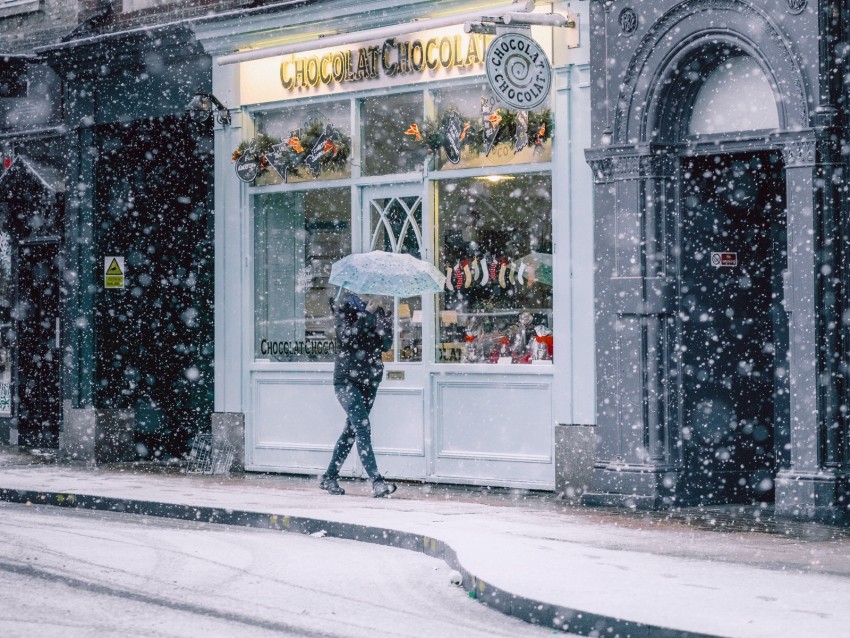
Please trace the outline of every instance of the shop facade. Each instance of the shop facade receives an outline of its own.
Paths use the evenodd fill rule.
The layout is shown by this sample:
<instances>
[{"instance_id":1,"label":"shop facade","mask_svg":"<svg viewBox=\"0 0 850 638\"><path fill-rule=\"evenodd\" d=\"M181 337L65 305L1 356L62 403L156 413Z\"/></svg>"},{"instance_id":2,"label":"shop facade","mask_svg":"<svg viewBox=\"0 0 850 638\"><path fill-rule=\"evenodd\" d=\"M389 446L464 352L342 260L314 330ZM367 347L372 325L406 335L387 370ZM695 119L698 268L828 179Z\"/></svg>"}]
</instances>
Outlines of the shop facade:
<instances>
[{"instance_id":1,"label":"shop facade","mask_svg":"<svg viewBox=\"0 0 850 638\"><path fill-rule=\"evenodd\" d=\"M215 129L216 265L215 410L244 422L246 470L312 474L323 472L345 418L332 389L334 346L330 303L339 291L328 282L332 263L349 253L376 250L408 253L435 264L448 278L441 294L384 300L393 315L395 338L392 350L384 353L385 373L373 413L373 436L381 472L391 478L546 489L555 488L556 427L594 424L591 177L582 155L589 131L589 91L586 2L558 3L537 9L585 16L569 29L533 26L529 32L551 61L552 83L547 100L533 109L510 109L497 101L485 78L485 53L494 33L465 33L462 18L446 26L446 15L488 11L506 4L368 2L290 9L283 15L196 26L196 35L213 60L213 93L229 110L229 120ZM311 33L364 33L337 47L306 46L276 56L272 47ZM363 470L351 459L342 474L360 476ZM251 60L230 55L239 49L251 49Z\"/></svg>"},{"instance_id":2,"label":"shop facade","mask_svg":"<svg viewBox=\"0 0 850 638\"><path fill-rule=\"evenodd\" d=\"M651 507L724 502L773 503L782 514L840 516L846 509L847 456L845 303L846 269L846 197L842 195L846 109L833 46L846 32L846 7L830 2L736 0L679 2L653 2L652 12L632 2L592 3L592 74L601 81L593 89L593 140L587 157L594 171L597 316L598 449L589 501Z\"/></svg>"},{"instance_id":3,"label":"shop facade","mask_svg":"<svg viewBox=\"0 0 850 638\"><path fill-rule=\"evenodd\" d=\"M57 259L64 227L65 185L62 164L66 147L61 128L60 82L55 73L33 54L0 56L0 153L3 162L0 168L0 443L13 442L35 448L55 448L60 427L62 386L58 330L61 314L61 293Z\"/></svg>"},{"instance_id":4,"label":"shop facade","mask_svg":"<svg viewBox=\"0 0 850 638\"><path fill-rule=\"evenodd\" d=\"M184 455L197 431L208 428L212 404L212 313L205 310L212 302L212 127L189 119L185 109L197 87L209 82L209 61L184 26L179 26L51 41L35 49L29 63L32 80L17 110L10 110L24 125L16 132L10 168L0 178L5 215L4 228L11 242L9 295L3 304L10 322L2 327L4 343L11 346L11 379L10 440L28 448L59 449L71 459L94 461L152 461ZM51 107L40 128L25 125L47 105Z\"/></svg>"}]
</instances>

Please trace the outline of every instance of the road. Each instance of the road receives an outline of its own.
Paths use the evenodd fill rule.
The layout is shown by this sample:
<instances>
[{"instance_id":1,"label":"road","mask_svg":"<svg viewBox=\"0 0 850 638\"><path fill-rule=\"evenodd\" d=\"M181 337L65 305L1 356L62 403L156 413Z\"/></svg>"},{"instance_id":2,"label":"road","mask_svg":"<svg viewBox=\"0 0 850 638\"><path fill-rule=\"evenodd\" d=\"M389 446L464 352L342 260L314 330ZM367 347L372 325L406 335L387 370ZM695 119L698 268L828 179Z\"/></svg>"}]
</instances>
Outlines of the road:
<instances>
[{"instance_id":1,"label":"road","mask_svg":"<svg viewBox=\"0 0 850 638\"><path fill-rule=\"evenodd\" d=\"M164 637L266 636L397 638L455 637L472 638L552 636L552 630L531 626L482 606L450 582L451 569L442 561L404 550L336 539L118 514L0 503L0 636L29 638L125 636Z\"/></svg>"}]
</instances>

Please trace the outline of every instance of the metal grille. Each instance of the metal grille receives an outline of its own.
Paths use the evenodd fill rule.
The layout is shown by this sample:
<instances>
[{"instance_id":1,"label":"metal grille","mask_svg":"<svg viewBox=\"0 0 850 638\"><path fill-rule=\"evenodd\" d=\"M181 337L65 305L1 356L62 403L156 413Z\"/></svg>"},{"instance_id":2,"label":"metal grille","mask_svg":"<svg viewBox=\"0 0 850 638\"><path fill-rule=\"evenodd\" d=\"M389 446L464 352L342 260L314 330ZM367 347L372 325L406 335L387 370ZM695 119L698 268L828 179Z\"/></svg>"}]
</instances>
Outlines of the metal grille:
<instances>
[{"instance_id":1,"label":"metal grille","mask_svg":"<svg viewBox=\"0 0 850 638\"><path fill-rule=\"evenodd\" d=\"M228 474L232 466L235 451L233 445L219 441L214 441L211 434L200 434L195 437L189 457L187 472L194 474L210 474L215 475Z\"/></svg>"}]
</instances>

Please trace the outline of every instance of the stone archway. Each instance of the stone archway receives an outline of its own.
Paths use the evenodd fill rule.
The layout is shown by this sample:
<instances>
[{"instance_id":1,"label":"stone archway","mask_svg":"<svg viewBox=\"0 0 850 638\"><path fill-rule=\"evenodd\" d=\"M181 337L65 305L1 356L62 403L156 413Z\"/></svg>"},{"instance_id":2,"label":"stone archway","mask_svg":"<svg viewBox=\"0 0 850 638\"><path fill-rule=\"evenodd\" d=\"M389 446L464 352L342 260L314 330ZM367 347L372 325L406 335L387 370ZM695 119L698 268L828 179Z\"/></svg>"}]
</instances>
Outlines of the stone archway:
<instances>
[{"instance_id":1,"label":"stone archway","mask_svg":"<svg viewBox=\"0 0 850 638\"><path fill-rule=\"evenodd\" d=\"M708 62L715 56L722 56L723 49L737 51L758 61L776 92L781 130L797 130L809 128L809 112L803 75L785 39L769 18L752 6L740 0L703 0L679 4L657 21L637 46L621 82L614 118L613 139L615 144L650 142L672 142L653 134L663 122L669 122L670 109L681 105L681 98L675 94L687 86L687 78L677 78L678 71L699 54L709 53ZM704 15L710 11L714 19L707 23Z\"/></svg>"},{"instance_id":2,"label":"stone archway","mask_svg":"<svg viewBox=\"0 0 850 638\"><path fill-rule=\"evenodd\" d=\"M781 172L770 178L773 184L784 184L787 230L788 278L777 277L789 319L791 388L801 397L791 407L790 421L799 434L784 432L785 441L817 441L824 416L819 414L818 341L823 336L810 328L819 322L818 255L818 206L829 208L819 200L814 184L823 152L811 127L806 82L788 43L767 13L740 0L697 0L678 3L654 22L635 45L619 84L610 125L600 139L603 145L587 151L595 179L597 338L597 414L599 441L592 488L585 501L653 506L736 499L741 495L720 494L715 484L702 491L685 456L682 378L681 255L683 248L679 230L681 207L683 163L691 156L719 152L730 162L732 157L763 160L780 157ZM775 97L776 115L765 131L717 131L708 142L690 136L690 112L706 79L720 65L733 58L744 58L761 72ZM793 449L777 462L780 478L797 464L803 473L817 472L817 445L811 445L798 455ZM777 507L790 490L777 490Z\"/></svg>"}]
</instances>

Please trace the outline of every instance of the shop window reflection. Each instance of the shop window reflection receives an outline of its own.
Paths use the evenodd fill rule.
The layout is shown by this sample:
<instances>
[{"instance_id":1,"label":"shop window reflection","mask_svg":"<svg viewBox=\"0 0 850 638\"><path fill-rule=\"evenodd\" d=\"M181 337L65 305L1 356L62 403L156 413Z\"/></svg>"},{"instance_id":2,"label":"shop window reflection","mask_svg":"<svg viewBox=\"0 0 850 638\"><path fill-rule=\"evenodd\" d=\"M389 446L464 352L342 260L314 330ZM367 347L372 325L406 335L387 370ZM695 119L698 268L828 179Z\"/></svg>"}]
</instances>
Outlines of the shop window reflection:
<instances>
[{"instance_id":1,"label":"shop window reflection","mask_svg":"<svg viewBox=\"0 0 850 638\"><path fill-rule=\"evenodd\" d=\"M551 177L547 174L531 174L437 182L436 190L438 218L437 236L440 266L447 276L446 288L438 300L437 362L450 363L551 363L554 355L554 338L552 332L552 234Z\"/></svg>"},{"instance_id":2,"label":"shop window reflection","mask_svg":"<svg viewBox=\"0 0 850 638\"><path fill-rule=\"evenodd\" d=\"M334 321L330 305L336 289L328 284L332 263L350 252L351 237L350 216L351 199L349 189L327 189L256 196L255 217L255 356L257 360L278 361L334 361Z\"/></svg>"}]
</instances>

